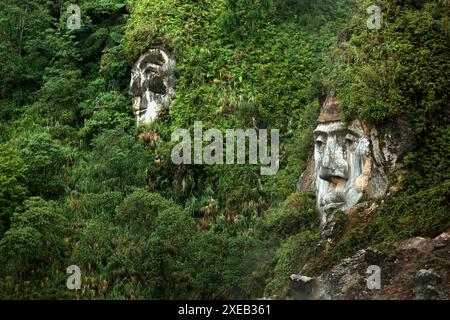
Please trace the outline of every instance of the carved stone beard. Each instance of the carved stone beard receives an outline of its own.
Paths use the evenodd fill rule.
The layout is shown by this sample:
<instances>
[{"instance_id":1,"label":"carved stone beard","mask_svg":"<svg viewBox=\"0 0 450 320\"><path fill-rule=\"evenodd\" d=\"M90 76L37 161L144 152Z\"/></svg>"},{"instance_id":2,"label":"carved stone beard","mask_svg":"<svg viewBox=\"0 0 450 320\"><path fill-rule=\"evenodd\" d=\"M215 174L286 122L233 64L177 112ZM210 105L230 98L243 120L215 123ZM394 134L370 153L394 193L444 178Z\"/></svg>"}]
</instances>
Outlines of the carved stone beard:
<instances>
[{"instance_id":1,"label":"carved stone beard","mask_svg":"<svg viewBox=\"0 0 450 320\"><path fill-rule=\"evenodd\" d=\"M175 68L175 61L169 52L161 48L153 48L140 57L133 67L131 73L130 94L133 98L133 111L136 118L137 122L147 122L155 119L163 106L168 107L171 101L174 96L175 80L174 72Z\"/></svg>"},{"instance_id":2,"label":"carved stone beard","mask_svg":"<svg viewBox=\"0 0 450 320\"><path fill-rule=\"evenodd\" d=\"M320 214L322 227L333 219L334 213L339 210L346 212L356 204L361 198L368 183L371 167L371 161L369 156L369 141L365 136L361 125L359 121L355 121L348 126L339 121L320 123L314 131L315 143L315 149L314 153L315 163L315 184L317 199L317 208Z\"/></svg>"}]
</instances>

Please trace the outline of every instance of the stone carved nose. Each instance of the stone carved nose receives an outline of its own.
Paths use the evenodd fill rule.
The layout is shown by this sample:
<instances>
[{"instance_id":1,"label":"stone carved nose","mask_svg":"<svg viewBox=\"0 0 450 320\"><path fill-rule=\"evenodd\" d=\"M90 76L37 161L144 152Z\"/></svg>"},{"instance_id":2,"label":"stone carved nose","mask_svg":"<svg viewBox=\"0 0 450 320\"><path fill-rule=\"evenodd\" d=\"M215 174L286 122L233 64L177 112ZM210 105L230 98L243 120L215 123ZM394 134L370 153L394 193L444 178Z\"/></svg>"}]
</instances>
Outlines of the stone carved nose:
<instances>
[{"instance_id":1,"label":"stone carved nose","mask_svg":"<svg viewBox=\"0 0 450 320\"><path fill-rule=\"evenodd\" d=\"M139 81L137 81L137 79L133 81L132 82L130 87L129 94L132 96L138 96L139 94Z\"/></svg>"},{"instance_id":2,"label":"stone carved nose","mask_svg":"<svg viewBox=\"0 0 450 320\"><path fill-rule=\"evenodd\" d=\"M333 182L337 179L347 179L348 165L346 160L344 157L342 147L337 144L335 137L330 136L327 140L325 145L323 157L321 162L321 166L319 172L319 177L324 180L331 182Z\"/></svg>"},{"instance_id":3,"label":"stone carved nose","mask_svg":"<svg viewBox=\"0 0 450 320\"><path fill-rule=\"evenodd\" d=\"M324 167L321 167L319 174L319 177L324 180L331 182L333 180L333 176L332 169Z\"/></svg>"}]
</instances>

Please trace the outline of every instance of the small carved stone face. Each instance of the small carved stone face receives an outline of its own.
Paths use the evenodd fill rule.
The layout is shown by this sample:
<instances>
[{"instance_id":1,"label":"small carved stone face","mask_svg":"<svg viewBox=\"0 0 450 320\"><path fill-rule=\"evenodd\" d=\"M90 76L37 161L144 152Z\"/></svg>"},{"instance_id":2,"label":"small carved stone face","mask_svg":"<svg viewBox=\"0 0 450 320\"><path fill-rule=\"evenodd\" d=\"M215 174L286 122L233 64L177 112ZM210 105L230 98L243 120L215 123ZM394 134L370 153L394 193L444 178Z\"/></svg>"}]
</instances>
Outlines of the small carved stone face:
<instances>
[{"instance_id":1,"label":"small carved stone face","mask_svg":"<svg viewBox=\"0 0 450 320\"><path fill-rule=\"evenodd\" d=\"M370 171L370 164L368 160L369 148L369 141L364 135L362 127L357 120L348 126L339 121L320 123L314 131L315 147L314 157L315 159L315 183L317 199L317 207L320 213L323 224L328 223L329 215L339 210L346 212L359 201L362 195L364 189L367 184Z\"/></svg>"},{"instance_id":2,"label":"small carved stone face","mask_svg":"<svg viewBox=\"0 0 450 320\"><path fill-rule=\"evenodd\" d=\"M163 106L168 106L174 94L174 87L175 83L174 72L175 62L168 52L160 48L154 48L149 50L146 54L142 55L132 69L130 88L129 94L133 97L133 110L138 122L146 122L155 119L159 110Z\"/></svg>"}]
</instances>

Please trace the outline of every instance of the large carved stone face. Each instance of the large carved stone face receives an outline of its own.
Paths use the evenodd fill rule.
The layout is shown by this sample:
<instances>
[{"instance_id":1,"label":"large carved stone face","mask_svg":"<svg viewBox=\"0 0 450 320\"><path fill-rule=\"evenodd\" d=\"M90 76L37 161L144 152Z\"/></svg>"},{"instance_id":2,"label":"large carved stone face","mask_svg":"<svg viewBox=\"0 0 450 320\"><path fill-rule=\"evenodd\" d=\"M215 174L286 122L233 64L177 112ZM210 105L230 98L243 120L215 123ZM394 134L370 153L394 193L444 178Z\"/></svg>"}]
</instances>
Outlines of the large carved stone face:
<instances>
[{"instance_id":1,"label":"large carved stone face","mask_svg":"<svg viewBox=\"0 0 450 320\"><path fill-rule=\"evenodd\" d=\"M367 184L371 168L371 164L368 157L369 151L369 141L365 136L361 125L359 121L355 121L348 126L339 121L329 121L327 122L319 123L314 132L315 144L314 159L315 157L315 184L317 199L317 207L321 216L322 224L326 224L332 218L331 214L339 210L346 212L359 201Z\"/></svg>"},{"instance_id":2,"label":"large carved stone face","mask_svg":"<svg viewBox=\"0 0 450 320\"><path fill-rule=\"evenodd\" d=\"M169 106L174 94L175 79L174 75L175 61L167 51L161 48L151 48L148 52L141 56L132 69L130 88L130 94L133 98L133 111L138 122L146 122L155 119L162 106Z\"/></svg>"},{"instance_id":3,"label":"large carved stone face","mask_svg":"<svg viewBox=\"0 0 450 320\"><path fill-rule=\"evenodd\" d=\"M362 208L368 204L366 200L381 199L385 196L388 189L388 174L395 172L403 167L402 158L408 152L413 150L416 144L413 133L409 125L405 120L397 119L378 128L380 132L374 126L370 128L357 119L348 124L342 122L339 103L334 94L330 94L322 105L314 134L315 143L314 156L309 161L298 182L298 190L302 192L315 190L317 202L316 206L321 218L321 233L323 237L330 239L334 224L334 213L340 210L346 213L354 212L355 205L362 200L364 193L364 203L360 206Z\"/></svg>"}]
</instances>

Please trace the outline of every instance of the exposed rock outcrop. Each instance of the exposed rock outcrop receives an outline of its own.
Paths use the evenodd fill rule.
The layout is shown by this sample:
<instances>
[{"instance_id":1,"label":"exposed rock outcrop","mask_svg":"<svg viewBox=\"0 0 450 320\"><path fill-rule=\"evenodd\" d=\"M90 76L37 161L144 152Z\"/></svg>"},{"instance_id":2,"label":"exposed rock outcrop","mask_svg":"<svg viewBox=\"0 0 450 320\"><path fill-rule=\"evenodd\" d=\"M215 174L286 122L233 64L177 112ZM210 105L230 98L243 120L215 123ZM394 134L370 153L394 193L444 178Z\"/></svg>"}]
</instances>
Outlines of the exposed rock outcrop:
<instances>
[{"instance_id":1,"label":"exposed rock outcrop","mask_svg":"<svg viewBox=\"0 0 450 320\"><path fill-rule=\"evenodd\" d=\"M314 157L311 155L308 160L307 166L303 173L301 175L298 181L297 186L297 190L301 192L306 191L314 191L315 170L315 166Z\"/></svg>"},{"instance_id":2,"label":"exposed rock outcrop","mask_svg":"<svg viewBox=\"0 0 450 320\"><path fill-rule=\"evenodd\" d=\"M288 292L289 299L436 299L450 299L450 230L433 239L418 237L396 242L392 245L386 245L380 250L369 248L359 251L353 256L343 260L316 278L300 275L292 275ZM370 276L367 272L370 265L379 267L380 273L380 289L371 289L367 282Z\"/></svg>"}]
</instances>

